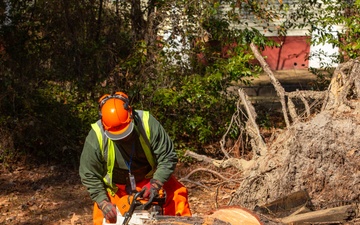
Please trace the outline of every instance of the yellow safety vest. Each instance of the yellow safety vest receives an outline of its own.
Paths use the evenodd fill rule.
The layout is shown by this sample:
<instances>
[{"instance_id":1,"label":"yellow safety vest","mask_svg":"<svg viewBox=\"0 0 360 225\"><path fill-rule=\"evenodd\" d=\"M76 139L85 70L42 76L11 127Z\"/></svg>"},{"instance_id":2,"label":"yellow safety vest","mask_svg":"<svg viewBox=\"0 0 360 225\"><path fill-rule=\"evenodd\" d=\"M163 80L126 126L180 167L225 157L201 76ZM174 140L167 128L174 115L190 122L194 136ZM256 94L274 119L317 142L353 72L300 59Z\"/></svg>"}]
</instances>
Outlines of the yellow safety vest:
<instances>
[{"instance_id":1,"label":"yellow safety vest","mask_svg":"<svg viewBox=\"0 0 360 225\"><path fill-rule=\"evenodd\" d=\"M92 128L96 133L102 155L104 159L107 163L107 172L103 180L107 187L107 190L113 197L119 188L112 182L114 163L115 165L115 151L114 142L105 135L101 122L100 120L95 123L91 124ZM153 155L151 151L150 138L149 115L149 111L144 111L138 110L134 112L135 116L139 115L140 119L143 122L138 124L135 128L139 134L139 139L147 159L152 168L152 170L144 178L151 178L154 173L156 169L156 163Z\"/></svg>"}]
</instances>

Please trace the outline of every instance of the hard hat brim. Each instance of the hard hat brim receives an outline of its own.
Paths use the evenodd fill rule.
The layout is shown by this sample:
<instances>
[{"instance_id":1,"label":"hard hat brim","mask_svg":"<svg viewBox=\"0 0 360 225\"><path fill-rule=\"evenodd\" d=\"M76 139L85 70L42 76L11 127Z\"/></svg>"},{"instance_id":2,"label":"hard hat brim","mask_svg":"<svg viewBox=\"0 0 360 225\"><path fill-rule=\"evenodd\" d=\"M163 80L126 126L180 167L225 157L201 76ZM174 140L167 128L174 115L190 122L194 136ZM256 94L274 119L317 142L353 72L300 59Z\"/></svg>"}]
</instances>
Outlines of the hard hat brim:
<instances>
[{"instance_id":1,"label":"hard hat brim","mask_svg":"<svg viewBox=\"0 0 360 225\"><path fill-rule=\"evenodd\" d=\"M131 121L128 126L127 126L123 129L119 131L115 131L117 132L105 130L105 134L109 139L114 140L120 140L125 138L131 134L133 130L134 126L134 123L135 122Z\"/></svg>"}]
</instances>

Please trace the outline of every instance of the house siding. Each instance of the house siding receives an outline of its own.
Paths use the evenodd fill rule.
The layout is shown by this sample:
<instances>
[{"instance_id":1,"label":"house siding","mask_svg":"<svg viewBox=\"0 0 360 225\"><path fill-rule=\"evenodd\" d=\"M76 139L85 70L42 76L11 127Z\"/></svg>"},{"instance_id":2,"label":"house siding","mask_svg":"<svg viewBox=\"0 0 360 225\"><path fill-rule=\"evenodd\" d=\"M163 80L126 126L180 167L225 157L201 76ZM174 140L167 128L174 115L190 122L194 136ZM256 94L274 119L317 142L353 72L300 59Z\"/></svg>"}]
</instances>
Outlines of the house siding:
<instances>
[{"instance_id":1,"label":"house siding","mask_svg":"<svg viewBox=\"0 0 360 225\"><path fill-rule=\"evenodd\" d=\"M272 22L268 22L255 17L250 13L243 9L239 13L242 19L242 24L230 24L235 29L254 28L270 39L275 41L280 44L280 47L266 48L262 53L271 70L288 70L290 69L305 70L310 67L317 68L322 68L322 62L330 62L330 59L326 58L326 56L331 54L335 55L338 54L338 49L328 44L322 45L311 45L312 36L310 32L310 27L306 27L287 30L287 34L285 37L277 34L276 28L284 22L286 18L281 18ZM299 1L286 0L282 0L282 4L288 4L296 7ZM230 11L231 7L227 5L222 5L221 10L224 14ZM279 7L279 1L274 1L267 7L273 7L273 9ZM312 57L313 55L317 55L319 50L326 54L320 57ZM336 29L338 30L342 27Z\"/></svg>"}]
</instances>

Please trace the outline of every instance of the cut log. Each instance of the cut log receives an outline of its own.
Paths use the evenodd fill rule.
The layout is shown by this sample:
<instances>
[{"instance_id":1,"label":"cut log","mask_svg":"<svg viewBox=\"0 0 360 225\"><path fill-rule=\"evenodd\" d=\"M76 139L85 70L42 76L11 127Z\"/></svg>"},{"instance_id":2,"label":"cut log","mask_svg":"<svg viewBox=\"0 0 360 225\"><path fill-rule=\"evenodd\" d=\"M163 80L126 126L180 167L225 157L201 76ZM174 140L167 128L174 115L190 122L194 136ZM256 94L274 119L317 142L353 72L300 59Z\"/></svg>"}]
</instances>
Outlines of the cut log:
<instances>
[{"instance_id":1,"label":"cut log","mask_svg":"<svg viewBox=\"0 0 360 225\"><path fill-rule=\"evenodd\" d=\"M354 206L350 205L345 205L347 206L342 206L328 209L315 211L291 216L280 219L282 220L280 221L286 224L292 223L290 224L300 224L313 222L321 223L319 222L326 223L335 223L344 222L352 219L357 216L356 215L356 210Z\"/></svg>"},{"instance_id":2,"label":"cut log","mask_svg":"<svg viewBox=\"0 0 360 225\"><path fill-rule=\"evenodd\" d=\"M258 213L272 215L280 218L281 217L289 216L290 214L294 213L301 208L304 207L301 211L305 210L305 211L310 209L307 208L311 206L311 200L306 190L301 190L296 192L295 192L274 201L268 204L260 206L255 206L254 211Z\"/></svg>"},{"instance_id":3,"label":"cut log","mask_svg":"<svg viewBox=\"0 0 360 225\"><path fill-rule=\"evenodd\" d=\"M145 224L152 225L202 225L232 225L229 223L216 218L195 217L189 217L169 216L160 216L155 219L157 220L146 221L142 224L147 225Z\"/></svg>"},{"instance_id":4,"label":"cut log","mask_svg":"<svg viewBox=\"0 0 360 225\"><path fill-rule=\"evenodd\" d=\"M147 221L147 222L143 224L159 225L191 225L189 224L196 225L237 225L241 224L248 225L261 225L259 217L255 214L247 209L236 206L230 206L228 207L222 208L215 211L209 215L207 215L200 217L190 217L168 216L160 216L156 217L156 220Z\"/></svg>"},{"instance_id":5,"label":"cut log","mask_svg":"<svg viewBox=\"0 0 360 225\"><path fill-rule=\"evenodd\" d=\"M244 224L249 225L258 225L262 224L259 217L252 212L246 209L239 207L234 206L219 209L209 216L209 218L216 218L229 223L232 225Z\"/></svg>"}]
</instances>

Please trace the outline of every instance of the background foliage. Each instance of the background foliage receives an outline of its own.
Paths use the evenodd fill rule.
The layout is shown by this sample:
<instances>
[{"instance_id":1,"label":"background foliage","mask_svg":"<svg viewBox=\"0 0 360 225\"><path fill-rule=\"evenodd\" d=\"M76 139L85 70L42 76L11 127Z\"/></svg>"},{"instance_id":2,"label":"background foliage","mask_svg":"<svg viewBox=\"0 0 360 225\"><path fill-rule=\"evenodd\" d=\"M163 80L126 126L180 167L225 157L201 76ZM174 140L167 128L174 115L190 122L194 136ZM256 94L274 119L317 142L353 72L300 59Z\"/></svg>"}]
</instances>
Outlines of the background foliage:
<instances>
[{"instance_id":1,"label":"background foliage","mask_svg":"<svg viewBox=\"0 0 360 225\"><path fill-rule=\"evenodd\" d=\"M360 43L359 39L360 31L360 21L359 16L360 4L360 0L349 0L345 1L335 0L326 0L322 1L316 0L302 0L293 8L294 10L287 15L287 19L283 26L285 31L289 29L294 29L298 28L309 27L309 32L312 36L312 43L315 44L320 45L328 43L339 48L339 52L334 55L326 55L325 51L320 51L308 57L316 57L320 59L328 57L332 58L331 62L322 62L322 68L318 69L310 68L311 72L317 75L323 86L328 86L328 77L332 75L334 64L341 63L360 56Z\"/></svg>"},{"instance_id":2,"label":"background foliage","mask_svg":"<svg viewBox=\"0 0 360 225\"><path fill-rule=\"evenodd\" d=\"M90 128L90 124L98 119L97 99L103 94L121 90L129 95L134 108L150 110L164 126L174 140L178 150L189 149L200 151L204 145L218 141L223 134L234 110L236 98L227 90L231 86L239 82L250 83L248 79L261 73L248 46L249 42L255 42L259 47L275 46L257 31L246 26L240 15L245 10L268 24L286 13L291 6L280 1L273 1L281 8L276 8L268 1L219 1L155 0L145 2L138 0L133 1L83 0L78 1L64 0L60 1L42 0L35 1L5 0L0 3L0 135L0 161L7 165L16 160L22 159L29 162L62 161L77 165L83 142ZM358 1L351 10L351 14L337 17L336 23L344 23L350 29L338 41L332 40L334 45L339 45L347 57L354 57L358 55ZM336 21L317 15L305 14L306 23L315 24L310 18L327 26ZM278 30L285 34L288 27L300 26L297 21L290 19ZM316 1L303 1L304 6L312 8ZM221 12L223 4L227 4L230 10L225 14Z\"/></svg>"}]
</instances>

